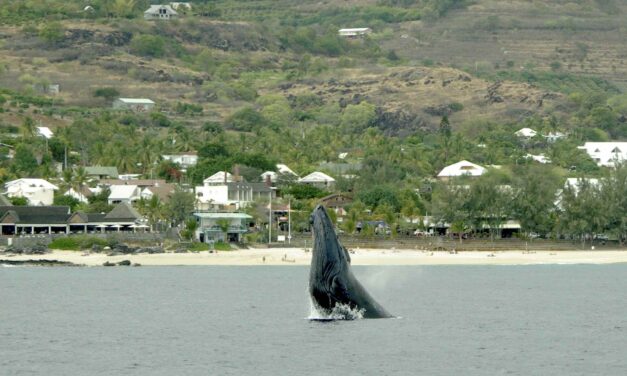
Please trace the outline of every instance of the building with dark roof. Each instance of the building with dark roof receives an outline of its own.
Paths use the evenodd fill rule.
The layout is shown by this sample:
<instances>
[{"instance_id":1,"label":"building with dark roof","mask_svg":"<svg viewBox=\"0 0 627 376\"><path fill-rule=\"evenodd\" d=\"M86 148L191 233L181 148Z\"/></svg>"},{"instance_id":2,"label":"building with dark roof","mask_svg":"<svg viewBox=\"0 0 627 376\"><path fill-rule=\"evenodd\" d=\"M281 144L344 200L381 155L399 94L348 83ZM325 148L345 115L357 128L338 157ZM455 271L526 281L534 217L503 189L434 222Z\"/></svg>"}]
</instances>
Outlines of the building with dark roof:
<instances>
[{"instance_id":1,"label":"building with dark roof","mask_svg":"<svg viewBox=\"0 0 627 376\"><path fill-rule=\"evenodd\" d=\"M0 235L5 236L11 236L23 234L30 234L77 233L121 231L132 231L137 228L146 227L140 223L141 215L128 204L122 203L113 208L110 212L106 214L77 212L71 213L69 206L0 206Z\"/></svg>"}]
</instances>

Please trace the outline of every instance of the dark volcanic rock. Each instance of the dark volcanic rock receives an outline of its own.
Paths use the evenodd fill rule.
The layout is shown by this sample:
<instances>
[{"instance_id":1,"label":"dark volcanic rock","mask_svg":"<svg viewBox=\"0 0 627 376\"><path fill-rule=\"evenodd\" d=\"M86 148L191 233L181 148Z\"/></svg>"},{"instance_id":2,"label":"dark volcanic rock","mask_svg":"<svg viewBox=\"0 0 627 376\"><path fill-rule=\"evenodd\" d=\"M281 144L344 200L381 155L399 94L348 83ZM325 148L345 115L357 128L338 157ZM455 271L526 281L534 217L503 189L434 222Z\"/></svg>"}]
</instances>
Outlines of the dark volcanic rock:
<instances>
[{"instance_id":1,"label":"dark volcanic rock","mask_svg":"<svg viewBox=\"0 0 627 376\"><path fill-rule=\"evenodd\" d=\"M108 261L107 261L103 263L103 266L108 267L112 266L116 266L116 264Z\"/></svg>"},{"instance_id":2,"label":"dark volcanic rock","mask_svg":"<svg viewBox=\"0 0 627 376\"><path fill-rule=\"evenodd\" d=\"M123 260L119 262L118 261L117 265L122 266L129 266L131 265L131 261L129 260Z\"/></svg>"},{"instance_id":3,"label":"dark volcanic rock","mask_svg":"<svg viewBox=\"0 0 627 376\"><path fill-rule=\"evenodd\" d=\"M73 262L54 260L39 259L19 260L8 260L0 259L0 265L25 266L82 266L84 265L77 264L71 263Z\"/></svg>"},{"instance_id":4,"label":"dark volcanic rock","mask_svg":"<svg viewBox=\"0 0 627 376\"><path fill-rule=\"evenodd\" d=\"M417 115L409 112L405 110L387 111L379 107L376 111L376 118L375 123L376 127L382 130L386 135L405 136L412 133L426 125L422 119Z\"/></svg>"}]
</instances>

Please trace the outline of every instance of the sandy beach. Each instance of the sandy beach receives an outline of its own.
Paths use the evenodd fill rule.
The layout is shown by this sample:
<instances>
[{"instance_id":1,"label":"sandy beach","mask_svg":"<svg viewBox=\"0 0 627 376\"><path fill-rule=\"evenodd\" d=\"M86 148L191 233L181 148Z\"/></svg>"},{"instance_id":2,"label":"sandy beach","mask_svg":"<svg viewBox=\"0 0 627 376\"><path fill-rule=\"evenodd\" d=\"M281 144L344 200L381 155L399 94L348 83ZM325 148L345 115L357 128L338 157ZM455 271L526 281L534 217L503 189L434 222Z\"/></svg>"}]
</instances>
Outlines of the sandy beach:
<instances>
[{"instance_id":1,"label":"sandy beach","mask_svg":"<svg viewBox=\"0 0 627 376\"><path fill-rule=\"evenodd\" d=\"M527 253L519 251L482 252L476 251L455 253L406 250L357 249L351 255L352 265L523 265L546 264L606 264L627 262L627 251L618 250L608 251L540 251ZM116 263L125 260L145 266L176 265L309 265L311 253L300 248L267 249L254 248L244 250L228 251L213 253L206 252L186 253L139 254L111 256L101 253L87 253L75 251L56 251L43 255L0 255L0 259L15 260L43 259L65 261L88 266L102 266L106 261Z\"/></svg>"}]
</instances>

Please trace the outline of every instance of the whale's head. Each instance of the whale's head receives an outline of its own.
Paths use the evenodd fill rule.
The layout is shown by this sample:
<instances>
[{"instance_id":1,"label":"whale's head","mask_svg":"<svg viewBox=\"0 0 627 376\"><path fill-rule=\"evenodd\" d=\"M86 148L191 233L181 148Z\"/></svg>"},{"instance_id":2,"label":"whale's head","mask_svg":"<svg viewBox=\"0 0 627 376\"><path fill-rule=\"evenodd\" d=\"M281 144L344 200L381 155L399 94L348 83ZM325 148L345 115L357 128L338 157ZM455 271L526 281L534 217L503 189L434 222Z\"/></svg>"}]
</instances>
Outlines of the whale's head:
<instances>
[{"instance_id":1,"label":"whale's head","mask_svg":"<svg viewBox=\"0 0 627 376\"><path fill-rule=\"evenodd\" d=\"M341 264L350 261L345 250L340 244L335 233L334 226L324 206L318 204L310 216L310 222L312 229L314 240L313 257L325 262L326 263L334 263Z\"/></svg>"}]
</instances>

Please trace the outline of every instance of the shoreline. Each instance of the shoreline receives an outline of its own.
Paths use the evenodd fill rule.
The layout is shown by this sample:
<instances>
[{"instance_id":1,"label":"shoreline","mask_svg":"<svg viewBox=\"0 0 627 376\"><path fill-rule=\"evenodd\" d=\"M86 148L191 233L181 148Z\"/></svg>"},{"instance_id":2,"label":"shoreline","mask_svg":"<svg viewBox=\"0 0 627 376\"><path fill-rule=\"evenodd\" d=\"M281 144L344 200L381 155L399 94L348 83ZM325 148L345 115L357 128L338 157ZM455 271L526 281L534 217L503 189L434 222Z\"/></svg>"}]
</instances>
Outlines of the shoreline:
<instances>
[{"instance_id":1,"label":"shoreline","mask_svg":"<svg viewBox=\"0 0 627 376\"><path fill-rule=\"evenodd\" d=\"M360 265L401 266L408 265L532 265L555 264L604 264L627 263L627 250L584 251L579 250L561 251L497 251L493 252L483 251L470 251L453 253L406 250L357 249L351 255L351 265ZM286 248L278 249L253 248L244 250L222 251L217 253L202 252L143 254L126 254L108 257L105 253L87 253L79 251L62 251L56 250L43 255L20 255L0 254L0 260L22 261L27 260L53 260L87 266L103 266L104 262L115 263L125 260L144 266L192 266L213 265L220 266L291 265L310 265L311 253L301 248Z\"/></svg>"}]
</instances>

